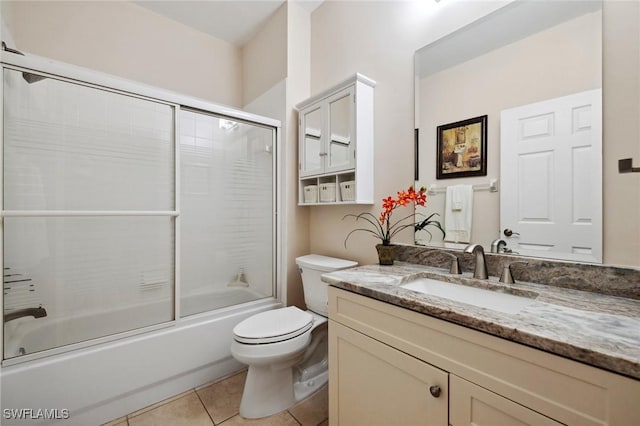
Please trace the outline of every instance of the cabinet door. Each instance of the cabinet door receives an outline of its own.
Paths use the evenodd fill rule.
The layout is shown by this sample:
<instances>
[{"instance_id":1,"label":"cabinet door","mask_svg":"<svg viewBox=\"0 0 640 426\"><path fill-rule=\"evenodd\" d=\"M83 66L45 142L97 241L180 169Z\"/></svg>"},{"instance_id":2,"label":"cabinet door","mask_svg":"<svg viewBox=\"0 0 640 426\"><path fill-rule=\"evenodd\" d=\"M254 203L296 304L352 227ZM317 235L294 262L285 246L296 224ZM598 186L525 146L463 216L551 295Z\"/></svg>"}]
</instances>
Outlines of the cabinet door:
<instances>
[{"instance_id":1,"label":"cabinet door","mask_svg":"<svg viewBox=\"0 0 640 426\"><path fill-rule=\"evenodd\" d=\"M322 173L324 171L326 152L325 143L324 139L326 138L323 118L324 112L323 103L316 103L301 111L300 114L300 133L299 131L300 149L299 155L300 161L300 177Z\"/></svg>"},{"instance_id":2,"label":"cabinet door","mask_svg":"<svg viewBox=\"0 0 640 426\"><path fill-rule=\"evenodd\" d=\"M466 425L483 426L520 426L531 425L542 426L561 425L561 424L541 414L463 379L451 374L449 386L450 392L450 420L451 426L462 426Z\"/></svg>"},{"instance_id":3,"label":"cabinet door","mask_svg":"<svg viewBox=\"0 0 640 426\"><path fill-rule=\"evenodd\" d=\"M331 320L330 324L329 363L330 376L329 383L329 416L331 426L379 425L383 426L396 425L410 426L415 425L448 425L448 374L430 365ZM434 385L439 387L439 394L434 388L435 397L430 390Z\"/></svg>"},{"instance_id":4,"label":"cabinet door","mask_svg":"<svg viewBox=\"0 0 640 426\"><path fill-rule=\"evenodd\" d=\"M326 172L332 172L353 169L355 166L355 157L354 153L355 145L354 131L355 127L355 114L354 87L352 86L328 98L327 112L328 116L327 157Z\"/></svg>"}]
</instances>

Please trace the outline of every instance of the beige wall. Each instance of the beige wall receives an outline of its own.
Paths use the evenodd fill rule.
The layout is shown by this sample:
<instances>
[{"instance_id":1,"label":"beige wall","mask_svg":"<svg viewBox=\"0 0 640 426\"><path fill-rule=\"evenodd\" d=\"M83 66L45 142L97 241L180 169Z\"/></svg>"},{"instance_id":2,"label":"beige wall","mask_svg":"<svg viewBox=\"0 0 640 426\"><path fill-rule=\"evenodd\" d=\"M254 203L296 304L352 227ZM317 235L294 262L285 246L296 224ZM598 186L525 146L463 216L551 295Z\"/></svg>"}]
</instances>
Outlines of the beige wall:
<instances>
[{"instance_id":1,"label":"beige wall","mask_svg":"<svg viewBox=\"0 0 640 426\"><path fill-rule=\"evenodd\" d=\"M374 200L379 200L413 184L414 170L413 138L414 118L414 76L413 55L417 49L453 30L500 6L505 2L466 2L450 3L448 8L437 8L440 3L423 1L405 2L352 1L346 2L329 1L322 4L312 15L311 50L311 91L316 94L358 71L376 81L374 128L375 139L374 182ZM363 233L353 234L346 249L343 245L344 237L356 226L352 219L343 219L345 214L369 211L378 217L381 204L377 201L373 206L322 206L306 207L311 210L310 227L310 252L356 260L361 263L377 263L374 238ZM395 242L412 243L414 233L407 231L394 238ZM397 211L398 216L406 212Z\"/></svg>"},{"instance_id":2,"label":"beige wall","mask_svg":"<svg viewBox=\"0 0 640 426\"><path fill-rule=\"evenodd\" d=\"M296 257L310 253L310 216L308 208L297 206L298 184L298 159L298 115L295 109L295 105L310 96L310 54L309 50L311 26L311 17L308 11L297 1L288 1L287 6L288 11L287 30L287 97L286 144L284 157L286 176L283 190L287 197L286 214L287 221L286 230L286 263L287 286L288 292L286 302L290 305L304 306L301 277L295 262Z\"/></svg>"},{"instance_id":3,"label":"beige wall","mask_svg":"<svg viewBox=\"0 0 640 426\"><path fill-rule=\"evenodd\" d=\"M342 219L345 214L369 211L378 214L380 206L326 206L301 208L296 206L297 154L293 105L359 71L378 82L375 92L375 199L380 199L412 184L414 108L413 55L416 49L509 2L505 0L490 2L428 2L418 0L409 2L327 1L314 12L309 23L308 13L294 2L288 2L286 15L287 94L285 156L287 207L287 276L294 281L298 280L292 260L298 255L312 252L354 259L364 263L375 263L374 239L365 235L354 235L346 250L342 241L355 224ZM247 97L242 96L242 53L235 47L152 13L134 4L119 2L21 2L2 2L2 15L13 34L18 48L40 55L113 74L217 102L239 107L248 99L269 89L269 82L278 76L280 64L272 68L262 83L247 88ZM638 126L640 87L639 3L606 1L604 12L604 139L605 263L640 266L640 174L617 174L618 158L633 157L636 164L640 163L640 130ZM300 293L296 283L290 288L292 300L299 300ZM413 237L408 231L396 241L411 242ZM272 28L274 39L282 36L278 28Z\"/></svg>"},{"instance_id":4,"label":"beige wall","mask_svg":"<svg viewBox=\"0 0 640 426\"><path fill-rule=\"evenodd\" d=\"M245 99L250 99L266 90L270 96L283 96L279 99L271 98L273 103L283 103L282 116L267 115L280 119L282 123L281 142L281 154L282 164L280 171L282 178L281 193L286 220L283 224L282 271L281 287L285 290L281 299L288 305L295 305L301 308L305 307L300 273L295 262L295 258L309 253L309 211L297 205L297 115L295 105L310 96L310 55L309 51L310 37L310 13L297 1L288 1L276 12L256 35L243 48ZM276 85L285 84L285 93L270 88L279 79L283 79ZM264 108L257 113L267 112ZM257 99L263 99L266 95L262 95Z\"/></svg>"},{"instance_id":5,"label":"beige wall","mask_svg":"<svg viewBox=\"0 0 640 426\"><path fill-rule=\"evenodd\" d=\"M92 69L212 101L236 107L242 106L242 59L239 49L228 43L195 30L129 2L99 2L87 1L69 2L47 1L22 1L10 2L2 1L3 17L16 43L17 48L33 54Z\"/></svg>"},{"instance_id":6,"label":"beige wall","mask_svg":"<svg viewBox=\"0 0 640 426\"><path fill-rule=\"evenodd\" d=\"M283 296L284 302L304 307L300 275L295 264L295 257L309 253L309 210L297 206L297 115L294 105L310 96L310 13L296 1L290 1L277 10L252 39L241 49L170 20L132 3L122 2L20 2L1 2L1 13L16 41L16 47L34 54L77 65L236 107L246 107L253 111L282 119L283 197L286 214L282 286L288 290Z\"/></svg>"},{"instance_id":7,"label":"beige wall","mask_svg":"<svg viewBox=\"0 0 640 426\"><path fill-rule=\"evenodd\" d=\"M330 2L323 3L312 15L311 51L311 85L313 94L356 72L360 72L377 81L375 92L375 198L379 199L411 184L413 180L414 79L413 74L413 53L419 48L472 20L495 9L506 2L439 2L440 10L433 9L427 13L420 12L417 8L430 2ZM638 2L606 1L604 9L603 76L604 98L604 259L606 263L640 266L640 194L639 175L621 175L616 172L618 158L634 157L636 164L640 163L640 131L638 127L639 105L639 67ZM367 235L357 235L350 240L348 250L343 247L344 236L355 227L349 220L341 220L345 214L369 211L377 215L381 207L378 203L373 206L329 206L311 207L310 248L312 252L354 259L360 262L373 263L377 261L374 248L375 240ZM397 242L412 242L412 235L407 232Z\"/></svg>"},{"instance_id":8,"label":"beige wall","mask_svg":"<svg viewBox=\"0 0 640 426\"><path fill-rule=\"evenodd\" d=\"M420 107L418 112L420 133L420 180L418 186L488 183L489 178L500 178L500 110L602 87L601 44L601 11L585 15L421 79L416 93ZM488 114L487 176L436 181L436 129L439 125ZM500 236L500 193L477 191L474 195L471 241L489 247L492 241ZM419 208L426 215L437 211L444 218L444 194L431 197L426 209ZM442 241L442 234L436 231L433 240L429 242L427 234L421 234L429 245Z\"/></svg>"},{"instance_id":9,"label":"beige wall","mask_svg":"<svg viewBox=\"0 0 640 426\"><path fill-rule=\"evenodd\" d=\"M311 65L311 79L312 93L319 92L358 72L376 81L375 95L374 132L375 137L374 156L374 200L380 199L412 184L413 175L413 53L416 47L414 39L402 35L401 8L408 3L366 2L326 2L312 14ZM323 206L311 207L310 248L312 252L355 260L361 263L376 263L377 259L374 246L377 242L369 235L357 232L350 238L347 250L343 245L344 237L356 226L351 218L343 219L344 214L371 211L377 218L381 205L377 203L373 206ZM398 241L411 242L413 236L404 234Z\"/></svg>"},{"instance_id":10,"label":"beige wall","mask_svg":"<svg viewBox=\"0 0 640 426\"><path fill-rule=\"evenodd\" d=\"M287 7L285 3L275 12L255 36L242 47L243 66L242 70L243 92L243 104L246 105L271 88L278 82L285 78L287 74Z\"/></svg>"},{"instance_id":11,"label":"beige wall","mask_svg":"<svg viewBox=\"0 0 640 426\"><path fill-rule=\"evenodd\" d=\"M640 173L628 174L618 174L617 163L619 159L632 157L636 168L640 161L640 2L627 2L605 1L603 31L603 67L604 83L603 100L604 128L603 149L604 179L603 183L604 221L604 249L605 263L640 266Z\"/></svg>"}]
</instances>

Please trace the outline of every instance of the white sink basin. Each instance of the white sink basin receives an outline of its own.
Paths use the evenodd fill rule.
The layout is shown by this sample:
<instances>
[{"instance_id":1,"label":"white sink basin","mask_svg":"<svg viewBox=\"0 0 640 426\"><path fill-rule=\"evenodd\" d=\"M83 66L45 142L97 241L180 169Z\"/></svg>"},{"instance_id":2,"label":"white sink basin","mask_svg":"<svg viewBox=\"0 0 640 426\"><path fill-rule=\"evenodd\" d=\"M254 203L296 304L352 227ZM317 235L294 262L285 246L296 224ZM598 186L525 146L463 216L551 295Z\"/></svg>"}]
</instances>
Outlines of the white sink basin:
<instances>
[{"instance_id":1,"label":"white sink basin","mask_svg":"<svg viewBox=\"0 0 640 426\"><path fill-rule=\"evenodd\" d=\"M519 296L511 294L464 285L450 283L428 278L421 278L401 285L401 287L428 295L444 298L471 305L489 309L509 314L516 314L534 302L535 298L524 296Z\"/></svg>"}]
</instances>

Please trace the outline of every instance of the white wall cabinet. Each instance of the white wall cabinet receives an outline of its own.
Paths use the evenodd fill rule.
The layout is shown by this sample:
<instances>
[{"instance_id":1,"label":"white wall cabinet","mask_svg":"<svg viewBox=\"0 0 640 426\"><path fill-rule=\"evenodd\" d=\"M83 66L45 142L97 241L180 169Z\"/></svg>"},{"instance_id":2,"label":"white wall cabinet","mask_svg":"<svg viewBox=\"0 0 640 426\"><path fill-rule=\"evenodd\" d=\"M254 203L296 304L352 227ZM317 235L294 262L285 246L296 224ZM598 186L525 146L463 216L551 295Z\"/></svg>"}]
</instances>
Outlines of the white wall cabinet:
<instances>
[{"instance_id":1,"label":"white wall cabinet","mask_svg":"<svg viewBox=\"0 0 640 426\"><path fill-rule=\"evenodd\" d=\"M640 381L629 378L392 305L336 288L329 287L329 417L331 426L401 424L407 426L423 424L460 426L469 425L623 425L640 424ZM441 393L435 398L430 391L433 386L438 386Z\"/></svg>"},{"instance_id":2,"label":"white wall cabinet","mask_svg":"<svg viewBox=\"0 0 640 426\"><path fill-rule=\"evenodd\" d=\"M299 205L308 205L337 203L342 204L373 204L373 111L375 82L359 73L343 82L297 105L299 115Z\"/></svg>"}]
</instances>

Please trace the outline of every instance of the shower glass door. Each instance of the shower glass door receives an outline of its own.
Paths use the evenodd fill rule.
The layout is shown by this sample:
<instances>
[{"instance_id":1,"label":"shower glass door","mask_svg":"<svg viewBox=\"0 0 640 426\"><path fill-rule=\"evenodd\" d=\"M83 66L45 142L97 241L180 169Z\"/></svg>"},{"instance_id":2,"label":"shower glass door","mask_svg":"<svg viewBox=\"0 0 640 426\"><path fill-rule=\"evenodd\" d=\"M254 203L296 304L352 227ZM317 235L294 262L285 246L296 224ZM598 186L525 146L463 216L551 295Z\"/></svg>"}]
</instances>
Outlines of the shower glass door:
<instances>
[{"instance_id":1,"label":"shower glass door","mask_svg":"<svg viewBox=\"0 0 640 426\"><path fill-rule=\"evenodd\" d=\"M181 265L180 296L180 315L185 316L272 296L274 292L274 160L275 132L273 128L197 111L181 110L179 128L181 182L180 209L180 261Z\"/></svg>"},{"instance_id":2,"label":"shower glass door","mask_svg":"<svg viewBox=\"0 0 640 426\"><path fill-rule=\"evenodd\" d=\"M165 322L174 319L175 154L174 129L175 106L169 104L13 69L4 69L3 107L3 179L4 355L5 359Z\"/></svg>"}]
</instances>

